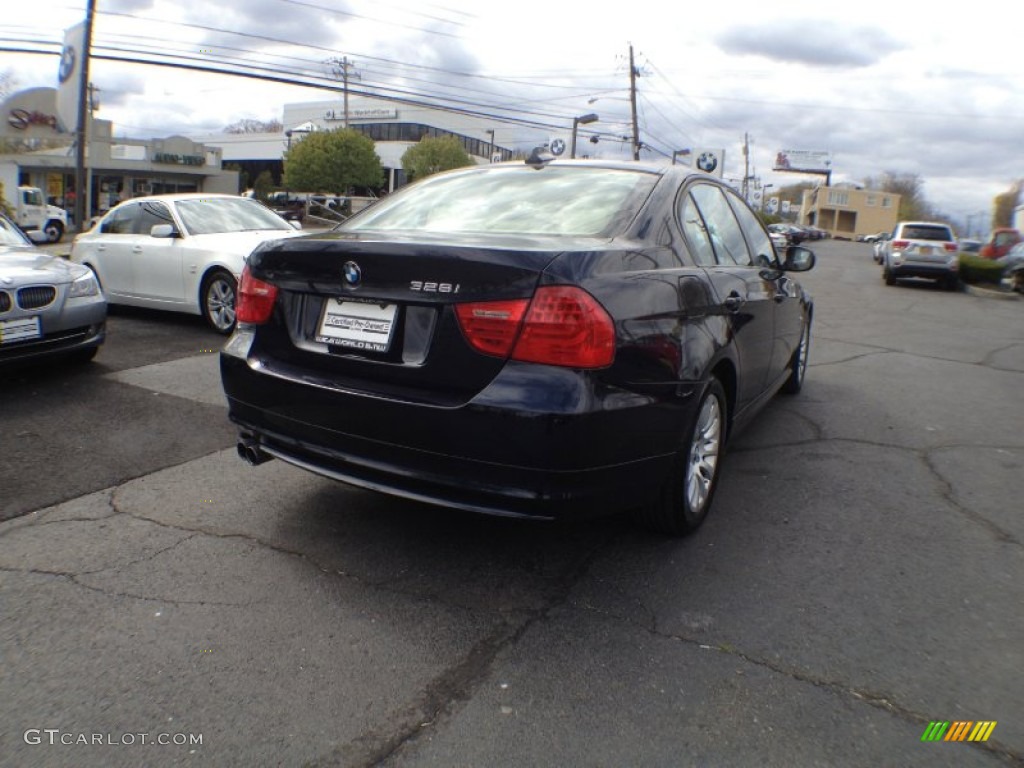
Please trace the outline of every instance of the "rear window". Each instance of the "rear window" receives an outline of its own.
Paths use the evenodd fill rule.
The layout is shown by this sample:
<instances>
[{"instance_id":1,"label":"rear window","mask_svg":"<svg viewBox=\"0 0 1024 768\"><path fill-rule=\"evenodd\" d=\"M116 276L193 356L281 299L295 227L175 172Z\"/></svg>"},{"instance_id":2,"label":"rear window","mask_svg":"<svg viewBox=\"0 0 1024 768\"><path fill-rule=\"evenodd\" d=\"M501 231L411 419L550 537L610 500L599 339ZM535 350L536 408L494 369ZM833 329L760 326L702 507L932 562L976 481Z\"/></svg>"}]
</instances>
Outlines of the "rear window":
<instances>
[{"instance_id":1,"label":"rear window","mask_svg":"<svg viewBox=\"0 0 1024 768\"><path fill-rule=\"evenodd\" d=\"M429 177L378 203L340 228L345 231L387 231L400 230L445 233L467 233L608 236L620 230L634 218L659 177L648 172L602 168L548 166L539 170L523 166L445 174Z\"/></svg>"},{"instance_id":2,"label":"rear window","mask_svg":"<svg viewBox=\"0 0 1024 768\"><path fill-rule=\"evenodd\" d=\"M939 241L951 241L954 239L951 231L948 227L940 225L904 225L899 236L904 239Z\"/></svg>"}]
</instances>

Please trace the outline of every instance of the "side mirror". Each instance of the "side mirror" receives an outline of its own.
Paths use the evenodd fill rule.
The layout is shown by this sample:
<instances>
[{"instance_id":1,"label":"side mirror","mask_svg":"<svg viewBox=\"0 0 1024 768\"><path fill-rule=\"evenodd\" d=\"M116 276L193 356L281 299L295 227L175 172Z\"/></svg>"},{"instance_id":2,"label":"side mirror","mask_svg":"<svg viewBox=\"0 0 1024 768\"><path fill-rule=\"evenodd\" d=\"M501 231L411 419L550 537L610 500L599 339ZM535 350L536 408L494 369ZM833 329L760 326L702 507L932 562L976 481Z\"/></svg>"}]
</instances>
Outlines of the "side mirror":
<instances>
[{"instance_id":1,"label":"side mirror","mask_svg":"<svg viewBox=\"0 0 1024 768\"><path fill-rule=\"evenodd\" d=\"M174 238L179 236L179 233L172 224L158 224L151 227L150 235L155 238Z\"/></svg>"},{"instance_id":2,"label":"side mirror","mask_svg":"<svg viewBox=\"0 0 1024 768\"><path fill-rule=\"evenodd\" d=\"M783 270L789 272L802 272L807 271L813 268L816 262L815 254L809 249L801 246L794 245L787 248L784 261L782 265Z\"/></svg>"}]
</instances>

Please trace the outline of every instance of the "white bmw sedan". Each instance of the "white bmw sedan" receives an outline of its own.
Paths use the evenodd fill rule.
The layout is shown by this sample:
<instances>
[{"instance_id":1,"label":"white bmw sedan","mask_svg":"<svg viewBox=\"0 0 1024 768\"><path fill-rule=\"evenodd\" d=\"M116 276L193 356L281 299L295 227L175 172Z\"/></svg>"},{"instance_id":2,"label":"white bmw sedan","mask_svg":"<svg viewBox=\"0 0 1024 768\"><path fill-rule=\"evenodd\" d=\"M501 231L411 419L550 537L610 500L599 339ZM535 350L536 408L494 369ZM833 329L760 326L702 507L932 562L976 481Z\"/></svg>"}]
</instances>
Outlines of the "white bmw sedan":
<instances>
[{"instance_id":1,"label":"white bmw sedan","mask_svg":"<svg viewBox=\"0 0 1024 768\"><path fill-rule=\"evenodd\" d=\"M89 266L97 276L109 303L169 310L202 315L213 329L226 335L234 329L236 288L247 257L261 242L300 235L294 226L258 201L233 195L192 193L133 198L111 209L92 229L75 237L70 260Z\"/></svg>"}]
</instances>

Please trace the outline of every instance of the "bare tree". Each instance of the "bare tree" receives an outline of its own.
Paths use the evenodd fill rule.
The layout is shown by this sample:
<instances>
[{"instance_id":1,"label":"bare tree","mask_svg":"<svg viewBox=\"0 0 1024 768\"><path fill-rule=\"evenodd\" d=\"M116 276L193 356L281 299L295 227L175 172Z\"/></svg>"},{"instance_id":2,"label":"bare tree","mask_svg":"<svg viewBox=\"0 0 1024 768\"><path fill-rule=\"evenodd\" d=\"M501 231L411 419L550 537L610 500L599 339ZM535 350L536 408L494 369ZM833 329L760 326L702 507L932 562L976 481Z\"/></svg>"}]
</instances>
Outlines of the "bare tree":
<instances>
[{"instance_id":1,"label":"bare tree","mask_svg":"<svg viewBox=\"0 0 1024 768\"><path fill-rule=\"evenodd\" d=\"M267 121L263 121L251 118L244 118L233 123L227 126L223 129L224 133L235 134L264 133L279 133L283 131L283 125L279 120L273 119Z\"/></svg>"}]
</instances>

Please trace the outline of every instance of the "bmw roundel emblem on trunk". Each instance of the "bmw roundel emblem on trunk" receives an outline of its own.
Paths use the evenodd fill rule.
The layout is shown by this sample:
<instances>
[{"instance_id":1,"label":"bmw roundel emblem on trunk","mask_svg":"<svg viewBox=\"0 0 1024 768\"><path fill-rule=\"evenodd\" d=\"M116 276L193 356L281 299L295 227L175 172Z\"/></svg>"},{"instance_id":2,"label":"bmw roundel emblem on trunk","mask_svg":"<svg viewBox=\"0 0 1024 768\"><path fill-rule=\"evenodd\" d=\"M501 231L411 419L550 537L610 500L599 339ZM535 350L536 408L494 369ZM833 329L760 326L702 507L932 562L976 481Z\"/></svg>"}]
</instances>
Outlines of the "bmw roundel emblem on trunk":
<instances>
[{"instance_id":1,"label":"bmw roundel emblem on trunk","mask_svg":"<svg viewBox=\"0 0 1024 768\"><path fill-rule=\"evenodd\" d=\"M343 267L343 273L345 281L349 286L357 286L361 281L362 275L360 267L353 261L347 261Z\"/></svg>"}]
</instances>

